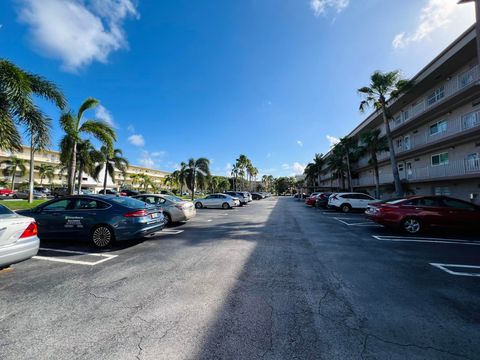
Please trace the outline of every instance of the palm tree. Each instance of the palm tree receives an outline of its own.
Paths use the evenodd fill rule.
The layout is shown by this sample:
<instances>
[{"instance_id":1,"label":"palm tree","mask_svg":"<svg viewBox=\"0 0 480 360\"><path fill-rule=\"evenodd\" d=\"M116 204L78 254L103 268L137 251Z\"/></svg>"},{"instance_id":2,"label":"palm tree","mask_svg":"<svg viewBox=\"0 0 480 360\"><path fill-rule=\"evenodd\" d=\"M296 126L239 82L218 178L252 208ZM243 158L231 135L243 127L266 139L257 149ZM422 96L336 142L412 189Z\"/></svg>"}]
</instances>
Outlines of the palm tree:
<instances>
[{"instance_id":1,"label":"palm tree","mask_svg":"<svg viewBox=\"0 0 480 360\"><path fill-rule=\"evenodd\" d=\"M243 182L245 174L246 175L250 161L245 155L241 154L237 160L236 161L236 165L238 169L238 173L237 177L239 176L242 180L242 185L241 189L243 186Z\"/></svg>"},{"instance_id":2,"label":"palm tree","mask_svg":"<svg viewBox=\"0 0 480 360\"><path fill-rule=\"evenodd\" d=\"M391 117L388 106L390 99L396 99L400 94L409 90L413 85L412 81L401 79L399 71L394 71L383 73L379 71L375 71L371 76L371 82L369 86L358 89L358 92L364 96L364 100L360 104L360 111L364 112L367 106L374 106L375 109L382 112L383 119L390 155L390 159L394 180L396 196L403 196L403 191L400 179L395 151L389 123Z\"/></svg>"},{"instance_id":3,"label":"palm tree","mask_svg":"<svg viewBox=\"0 0 480 360\"><path fill-rule=\"evenodd\" d=\"M17 158L18 157L11 157L9 160L5 160L1 162L0 161L0 165L6 165L6 166L3 170L4 177L5 176L11 176L11 190L14 190L15 183L15 179L17 175L21 177L25 176L26 172L25 160Z\"/></svg>"},{"instance_id":4,"label":"palm tree","mask_svg":"<svg viewBox=\"0 0 480 360\"><path fill-rule=\"evenodd\" d=\"M83 135L87 134L91 135L103 143L107 148L113 148L113 142L116 141L116 135L112 126L102 121L96 120L88 120L82 121L83 115L85 111L97 107L99 103L97 99L89 98L82 103L77 114L74 114L70 111L63 113L60 119L61 126L66 133L61 142L61 147L62 159L64 163L69 163L69 173L68 190L69 194L73 194L75 185L76 163L77 144L81 141Z\"/></svg>"},{"instance_id":5,"label":"palm tree","mask_svg":"<svg viewBox=\"0 0 480 360\"><path fill-rule=\"evenodd\" d=\"M377 153L389 150L387 141L385 137L380 137L380 129L375 129L364 133L360 135L360 140L362 144L359 152L366 154L370 156L369 163L371 166L372 164L374 168L375 182L375 196L377 199L380 197L379 182L379 173L378 164Z\"/></svg>"},{"instance_id":6,"label":"palm tree","mask_svg":"<svg viewBox=\"0 0 480 360\"><path fill-rule=\"evenodd\" d=\"M54 166L47 164L42 164L40 165L35 167L39 174L40 180L40 186L44 185L43 184L43 180L46 178L51 182L54 177L55 173L55 169Z\"/></svg>"},{"instance_id":7,"label":"palm tree","mask_svg":"<svg viewBox=\"0 0 480 360\"><path fill-rule=\"evenodd\" d=\"M82 186L83 172L94 178L98 182L98 177L95 172L97 163L101 162L103 159L103 154L99 151L95 149L89 140L81 141L77 144L77 170L78 176L77 191L80 195Z\"/></svg>"},{"instance_id":8,"label":"palm tree","mask_svg":"<svg viewBox=\"0 0 480 360\"><path fill-rule=\"evenodd\" d=\"M315 180L317 176L317 171L316 167L314 163L308 163L305 168L304 171L305 178L307 182L307 184L310 183L313 189L314 192L315 190Z\"/></svg>"},{"instance_id":9,"label":"palm tree","mask_svg":"<svg viewBox=\"0 0 480 360\"><path fill-rule=\"evenodd\" d=\"M178 181L180 185L180 195L183 195L183 187L186 182L187 178L187 165L185 162L181 162L180 167L180 168L178 171Z\"/></svg>"},{"instance_id":10,"label":"palm tree","mask_svg":"<svg viewBox=\"0 0 480 360\"><path fill-rule=\"evenodd\" d=\"M195 194L195 188L197 184L200 187L204 187L207 179L210 175L210 171L209 167L210 161L206 158L201 158L196 159L192 158L188 160L186 171L187 186L191 191L191 198L193 202Z\"/></svg>"},{"instance_id":11,"label":"palm tree","mask_svg":"<svg viewBox=\"0 0 480 360\"><path fill-rule=\"evenodd\" d=\"M95 174L94 178L98 178L101 171L104 170L104 175L103 188L104 192L106 191L108 175L111 178L113 183L115 183L115 171L118 170L122 173L125 178L126 172L129 164L127 159L122 156L123 154L122 150L118 149L111 149L106 146L102 146L100 150L102 157L95 169Z\"/></svg>"},{"instance_id":12,"label":"palm tree","mask_svg":"<svg viewBox=\"0 0 480 360\"><path fill-rule=\"evenodd\" d=\"M356 139L348 137L342 137L336 146L341 147L343 153L345 157L344 161L345 161L347 177L349 191L352 192L353 190L352 182L351 163L352 159L355 155L355 153L358 149Z\"/></svg>"},{"instance_id":13,"label":"palm tree","mask_svg":"<svg viewBox=\"0 0 480 360\"><path fill-rule=\"evenodd\" d=\"M178 187L179 183L178 179L179 177L179 172L177 169L170 174L166 175L164 179L164 184L169 187L171 188L174 187Z\"/></svg>"},{"instance_id":14,"label":"palm tree","mask_svg":"<svg viewBox=\"0 0 480 360\"><path fill-rule=\"evenodd\" d=\"M30 191L29 202L33 202L34 172L34 155L37 150L45 149L50 144L50 134L51 120L43 114L33 101L33 96L38 96L48 101L52 102L59 108L63 110L66 105L65 97L55 84L38 75L27 72L8 61L4 59L0 59L0 149L12 151L20 151L22 147L21 144L21 138L18 130L16 124L23 125L30 138L30 158L29 187Z\"/></svg>"},{"instance_id":15,"label":"palm tree","mask_svg":"<svg viewBox=\"0 0 480 360\"><path fill-rule=\"evenodd\" d=\"M155 192L157 187L152 179L149 175L143 173L138 175L140 180L140 186L143 187L144 191L147 191L149 187L151 187L153 191L154 192Z\"/></svg>"},{"instance_id":16,"label":"palm tree","mask_svg":"<svg viewBox=\"0 0 480 360\"><path fill-rule=\"evenodd\" d=\"M332 173L332 179L335 178L340 181L338 187L336 188L340 188L340 182L342 185L342 189L346 188L345 187L345 177L346 165L344 161L345 154L344 153L344 149L340 146L336 146L332 150L331 154L328 159L328 165Z\"/></svg>"},{"instance_id":17,"label":"palm tree","mask_svg":"<svg viewBox=\"0 0 480 360\"><path fill-rule=\"evenodd\" d=\"M130 175L130 178L132 182L132 188L135 189L136 187L135 185L140 183L141 177L140 179L140 174L134 174Z\"/></svg>"}]
</instances>

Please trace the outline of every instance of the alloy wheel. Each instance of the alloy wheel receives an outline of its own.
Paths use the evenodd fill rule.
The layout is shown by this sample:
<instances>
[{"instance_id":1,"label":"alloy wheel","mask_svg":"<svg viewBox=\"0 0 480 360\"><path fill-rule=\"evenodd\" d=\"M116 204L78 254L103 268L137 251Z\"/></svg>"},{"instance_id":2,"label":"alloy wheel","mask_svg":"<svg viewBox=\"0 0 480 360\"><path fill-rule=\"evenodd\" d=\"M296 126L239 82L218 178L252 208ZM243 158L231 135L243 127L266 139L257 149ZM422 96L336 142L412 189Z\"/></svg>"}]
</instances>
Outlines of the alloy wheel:
<instances>
[{"instance_id":1,"label":"alloy wheel","mask_svg":"<svg viewBox=\"0 0 480 360\"><path fill-rule=\"evenodd\" d=\"M112 233L110 229L108 227L104 226L99 226L93 231L92 236L92 241L94 245L100 248L102 248L108 246L112 241Z\"/></svg>"},{"instance_id":2,"label":"alloy wheel","mask_svg":"<svg viewBox=\"0 0 480 360\"><path fill-rule=\"evenodd\" d=\"M414 234L419 232L421 228L421 224L420 224L419 220L412 218L405 220L403 226L406 232L407 231L409 233Z\"/></svg>"}]
</instances>

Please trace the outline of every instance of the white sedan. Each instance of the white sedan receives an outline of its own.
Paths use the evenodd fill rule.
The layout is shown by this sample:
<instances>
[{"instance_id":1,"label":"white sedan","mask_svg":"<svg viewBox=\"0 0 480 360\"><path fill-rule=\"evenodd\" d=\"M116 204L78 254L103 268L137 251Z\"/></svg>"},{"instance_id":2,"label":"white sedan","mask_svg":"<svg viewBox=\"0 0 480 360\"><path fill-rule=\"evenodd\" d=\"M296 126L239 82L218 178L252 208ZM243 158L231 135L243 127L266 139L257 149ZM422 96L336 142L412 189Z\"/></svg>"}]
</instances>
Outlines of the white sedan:
<instances>
[{"instance_id":1,"label":"white sedan","mask_svg":"<svg viewBox=\"0 0 480 360\"><path fill-rule=\"evenodd\" d=\"M220 208L227 209L241 205L240 204L240 199L224 194L219 193L217 194L213 194L209 195L202 199L197 199L194 201L196 209L205 208Z\"/></svg>"},{"instance_id":2,"label":"white sedan","mask_svg":"<svg viewBox=\"0 0 480 360\"><path fill-rule=\"evenodd\" d=\"M4 206L0 204L0 269L15 263L26 260L36 255L39 249L39 239L37 235L37 225L34 219L16 214Z\"/></svg>"}]
</instances>

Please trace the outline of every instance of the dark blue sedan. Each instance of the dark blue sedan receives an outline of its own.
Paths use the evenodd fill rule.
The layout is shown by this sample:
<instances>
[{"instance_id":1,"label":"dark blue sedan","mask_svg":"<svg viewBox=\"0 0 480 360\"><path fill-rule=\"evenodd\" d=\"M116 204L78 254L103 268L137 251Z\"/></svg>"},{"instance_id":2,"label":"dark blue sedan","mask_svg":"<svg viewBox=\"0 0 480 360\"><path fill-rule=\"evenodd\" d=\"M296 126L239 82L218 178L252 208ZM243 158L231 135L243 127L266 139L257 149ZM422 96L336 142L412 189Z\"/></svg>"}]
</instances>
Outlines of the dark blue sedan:
<instances>
[{"instance_id":1,"label":"dark blue sedan","mask_svg":"<svg viewBox=\"0 0 480 360\"><path fill-rule=\"evenodd\" d=\"M95 246L102 248L109 246L114 241L129 240L145 236L161 230L165 227L166 223L162 210L138 200L127 197L100 195L79 195L75 196L69 196L49 201L29 210L17 211L22 215L34 218L38 225L38 235L40 239L59 239L82 238L88 237Z\"/></svg>"}]
</instances>

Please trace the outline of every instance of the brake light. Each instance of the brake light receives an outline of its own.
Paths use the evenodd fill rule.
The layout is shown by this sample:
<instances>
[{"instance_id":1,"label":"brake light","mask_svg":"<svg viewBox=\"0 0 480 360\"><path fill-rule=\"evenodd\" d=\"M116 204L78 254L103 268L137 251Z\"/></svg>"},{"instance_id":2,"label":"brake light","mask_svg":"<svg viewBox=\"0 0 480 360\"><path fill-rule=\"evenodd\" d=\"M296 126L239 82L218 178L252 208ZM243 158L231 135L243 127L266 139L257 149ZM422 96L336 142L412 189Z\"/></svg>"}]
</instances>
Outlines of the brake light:
<instances>
[{"instance_id":1,"label":"brake light","mask_svg":"<svg viewBox=\"0 0 480 360\"><path fill-rule=\"evenodd\" d=\"M20 239L35 236L38 234L38 228L36 222L31 222L21 235L20 238Z\"/></svg>"},{"instance_id":2,"label":"brake light","mask_svg":"<svg viewBox=\"0 0 480 360\"><path fill-rule=\"evenodd\" d=\"M142 217L147 216L147 211L143 209L142 210L138 210L124 214L123 216L128 218L133 217Z\"/></svg>"},{"instance_id":3,"label":"brake light","mask_svg":"<svg viewBox=\"0 0 480 360\"><path fill-rule=\"evenodd\" d=\"M185 207L181 204L176 204L175 207L181 210L185 209L183 208Z\"/></svg>"}]
</instances>

